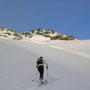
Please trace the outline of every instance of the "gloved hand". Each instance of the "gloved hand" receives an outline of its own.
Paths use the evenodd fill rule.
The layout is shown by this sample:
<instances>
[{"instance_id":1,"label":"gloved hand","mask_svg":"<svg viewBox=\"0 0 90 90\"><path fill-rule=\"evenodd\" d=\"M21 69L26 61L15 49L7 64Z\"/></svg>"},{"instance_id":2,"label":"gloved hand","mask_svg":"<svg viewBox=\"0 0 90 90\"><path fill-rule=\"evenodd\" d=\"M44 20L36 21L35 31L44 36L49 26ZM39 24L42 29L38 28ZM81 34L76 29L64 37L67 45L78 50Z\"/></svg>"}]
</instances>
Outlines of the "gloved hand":
<instances>
[{"instance_id":1,"label":"gloved hand","mask_svg":"<svg viewBox=\"0 0 90 90\"><path fill-rule=\"evenodd\" d=\"M48 66L46 68L48 71Z\"/></svg>"}]
</instances>

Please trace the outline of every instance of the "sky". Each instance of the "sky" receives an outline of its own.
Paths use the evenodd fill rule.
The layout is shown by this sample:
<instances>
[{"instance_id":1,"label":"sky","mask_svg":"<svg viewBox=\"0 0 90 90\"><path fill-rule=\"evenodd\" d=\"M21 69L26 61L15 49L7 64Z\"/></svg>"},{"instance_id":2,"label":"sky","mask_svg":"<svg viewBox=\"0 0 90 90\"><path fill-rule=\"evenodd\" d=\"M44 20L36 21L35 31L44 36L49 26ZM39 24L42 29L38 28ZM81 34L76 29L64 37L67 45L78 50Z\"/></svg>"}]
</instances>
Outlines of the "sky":
<instances>
[{"instance_id":1,"label":"sky","mask_svg":"<svg viewBox=\"0 0 90 90\"><path fill-rule=\"evenodd\" d=\"M17 32L22 32L30 30L35 30L39 28L41 28L53 30L57 32L70 35L75 37L79 39L90 39L90 0L0 0L0 27L4 27L6 28L15 30Z\"/></svg>"}]
</instances>

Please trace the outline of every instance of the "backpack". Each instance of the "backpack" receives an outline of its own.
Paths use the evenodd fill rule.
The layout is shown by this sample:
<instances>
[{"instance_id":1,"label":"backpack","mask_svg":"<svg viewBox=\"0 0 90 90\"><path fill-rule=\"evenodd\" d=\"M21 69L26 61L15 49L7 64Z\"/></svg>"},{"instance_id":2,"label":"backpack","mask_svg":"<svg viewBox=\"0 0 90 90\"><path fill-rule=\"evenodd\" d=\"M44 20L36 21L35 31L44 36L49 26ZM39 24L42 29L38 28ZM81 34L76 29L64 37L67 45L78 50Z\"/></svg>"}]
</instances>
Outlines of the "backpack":
<instances>
[{"instance_id":1,"label":"backpack","mask_svg":"<svg viewBox=\"0 0 90 90\"><path fill-rule=\"evenodd\" d=\"M37 65L42 64L44 64L44 60L43 59L39 59L37 62Z\"/></svg>"}]
</instances>

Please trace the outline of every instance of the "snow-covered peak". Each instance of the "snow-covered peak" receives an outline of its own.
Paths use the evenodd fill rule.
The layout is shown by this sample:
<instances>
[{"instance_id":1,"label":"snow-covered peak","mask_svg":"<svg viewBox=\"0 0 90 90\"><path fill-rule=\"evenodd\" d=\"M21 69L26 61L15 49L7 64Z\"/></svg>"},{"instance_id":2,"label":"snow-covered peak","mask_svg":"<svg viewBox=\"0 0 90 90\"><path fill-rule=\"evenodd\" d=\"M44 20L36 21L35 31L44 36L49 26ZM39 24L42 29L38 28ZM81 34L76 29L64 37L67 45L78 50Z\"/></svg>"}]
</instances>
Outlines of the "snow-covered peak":
<instances>
[{"instance_id":1,"label":"snow-covered peak","mask_svg":"<svg viewBox=\"0 0 90 90\"><path fill-rule=\"evenodd\" d=\"M45 41L48 37L49 40L75 40L75 38L71 36L65 34L61 34L56 32L52 30L44 29L40 28L36 30L33 30L21 33L22 37L27 38L25 37L32 39L34 36L34 38L35 39L33 40L37 40L37 36L36 37L36 39L35 38L35 35L38 35L39 36L42 38L38 38L42 40L43 37L45 37Z\"/></svg>"},{"instance_id":2,"label":"snow-covered peak","mask_svg":"<svg viewBox=\"0 0 90 90\"><path fill-rule=\"evenodd\" d=\"M27 31L20 33L18 33L13 30L4 28L2 27L0 27L0 38L2 38L14 40L22 40L20 39L24 40L28 40L31 41L29 40L36 42L36 41L40 41L44 42L42 41L56 40L75 40L75 38L71 36L65 34L61 34L56 32L52 30L39 28L40 29Z\"/></svg>"},{"instance_id":3,"label":"snow-covered peak","mask_svg":"<svg viewBox=\"0 0 90 90\"><path fill-rule=\"evenodd\" d=\"M0 28L0 38L2 38L14 40L21 40L22 39L21 35L20 35L13 30L1 27Z\"/></svg>"},{"instance_id":4,"label":"snow-covered peak","mask_svg":"<svg viewBox=\"0 0 90 90\"><path fill-rule=\"evenodd\" d=\"M46 42L50 41L50 38L39 35L34 35L31 39L31 41L38 42Z\"/></svg>"}]
</instances>

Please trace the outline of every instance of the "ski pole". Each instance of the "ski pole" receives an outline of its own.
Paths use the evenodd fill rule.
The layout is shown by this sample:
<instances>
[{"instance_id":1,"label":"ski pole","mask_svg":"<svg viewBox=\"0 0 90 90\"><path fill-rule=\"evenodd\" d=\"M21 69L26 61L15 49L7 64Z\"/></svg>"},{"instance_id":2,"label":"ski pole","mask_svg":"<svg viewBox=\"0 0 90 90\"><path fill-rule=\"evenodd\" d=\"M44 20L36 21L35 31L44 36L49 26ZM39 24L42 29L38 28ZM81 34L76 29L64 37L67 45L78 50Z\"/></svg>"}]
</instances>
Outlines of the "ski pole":
<instances>
[{"instance_id":1,"label":"ski pole","mask_svg":"<svg viewBox=\"0 0 90 90\"><path fill-rule=\"evenodd\" d=\"M38 72L38 70L35 74L35 78L37 76Z\"/></svg>"},{"instance_id":2,"label":"ski pole","mask_svg":"<svg viewBox=\"0 0 90 90\"><path fill-rule=\"evenodd\" d=\"M32 81L32 82L36 81L36 76L37 78L38 70L35 74L35 76L33 80Z\"/></svg>"},{"instance_id":3,"label":"ski pole","mask_svg":"<svg viewBox=\"0 0 90 90\"><path fill-rule=\"evenodd\" d=\"M35 74L35 80L37 78L38 70Z\"/></svg>"},{"instance_id":4,"label":"ski pole","mask_svg":"<svg viewBox=\"0 0 90 90\"><path fill-rule=\"evenodd\" d=\"M47 71L47 80L49 78L48 69Z\"/></svg>"}]
</instances>

